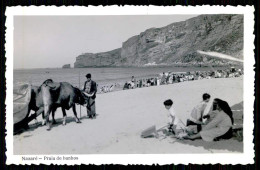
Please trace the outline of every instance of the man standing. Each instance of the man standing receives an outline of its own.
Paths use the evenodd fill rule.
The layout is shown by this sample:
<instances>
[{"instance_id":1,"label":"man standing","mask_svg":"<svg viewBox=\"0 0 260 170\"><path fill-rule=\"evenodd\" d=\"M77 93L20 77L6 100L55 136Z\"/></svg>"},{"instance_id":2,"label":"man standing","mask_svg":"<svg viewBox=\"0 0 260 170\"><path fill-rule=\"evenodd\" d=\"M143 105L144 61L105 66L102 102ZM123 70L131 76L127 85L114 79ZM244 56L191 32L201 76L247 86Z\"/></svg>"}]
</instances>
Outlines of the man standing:
<instances>
[{"instance_id":1,"label":"man standing","mask_svg":"<svg viewBox=\"0 0 260 170\"><path fill-rule=\"evenodd\" d=\"M84 87L83 91L86 93L87 99L87 114L89 118L94 118L96 117L95 102L96 94L97 90L97 86L95 81L91 80L91 74L89 73L86 75L87 81L85 81Z\"/></svg>"}]
</instances>

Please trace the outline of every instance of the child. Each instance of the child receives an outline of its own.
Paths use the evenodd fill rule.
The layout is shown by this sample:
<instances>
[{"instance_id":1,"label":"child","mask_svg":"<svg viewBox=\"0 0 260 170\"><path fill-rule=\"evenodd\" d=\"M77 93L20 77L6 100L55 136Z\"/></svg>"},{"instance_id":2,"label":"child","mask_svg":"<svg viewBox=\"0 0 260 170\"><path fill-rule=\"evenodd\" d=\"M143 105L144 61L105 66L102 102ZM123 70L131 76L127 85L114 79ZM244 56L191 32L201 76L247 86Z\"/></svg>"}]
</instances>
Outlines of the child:
<instances>
[{"instance_id":1,"label":"child","mask_svg":"<svg viewBox=\"0 0 260 170\"><path fill-rule=\"evenodd\" d=\"M169 126L169 131L173 132L176 136L177 135L182 132L183 132L183 129L180 123L181 123L179 118L176 116L176 112L174 110L173 105L173 101L171 99L167 99L169 100L164 101L165 108L170 112L168 112Z\"/></svg>"},{"instance_id":2,"label":"child","mask_svg":"<svg viewBox=\"0 0 260 170\"><path fill-rule=\"evenodd\" d=\"M206 93L204 93L202 97L203 99L203 101L199 103L199 104L194 107L190 115L190 117L187 121L187 126L192 125L196 125L197 129L197 134L200 130L201 132L201 125L203 124L202 120L203 114L208 102L209 102L210 98L210 95ZM193 130L195 129L191 130L191 131L195 131Z\"/></svg>"}]
</instances>

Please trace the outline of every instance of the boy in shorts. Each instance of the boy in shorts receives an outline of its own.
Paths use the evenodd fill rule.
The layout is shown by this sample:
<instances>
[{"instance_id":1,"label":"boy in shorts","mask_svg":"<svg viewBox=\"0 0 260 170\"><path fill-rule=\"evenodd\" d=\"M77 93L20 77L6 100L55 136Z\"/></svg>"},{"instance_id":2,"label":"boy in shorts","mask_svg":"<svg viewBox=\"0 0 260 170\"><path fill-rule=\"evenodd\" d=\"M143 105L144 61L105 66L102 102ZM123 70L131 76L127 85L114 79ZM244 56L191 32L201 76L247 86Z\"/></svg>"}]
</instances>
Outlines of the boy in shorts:
<instances>
[{"instance_id":1,"label":"boy in shorts","mask_svg":"<svg viewBox=\"0 0 260 170\"><path fill-rule=\"evenodd\" d=\"M168 110L168 115L167 113L168 119L169 128L168 126L169 131L173 133L174 135L178 135L179 133L183 132L183 127L182 129L181 121L177 116L173 106L173 101L171 99L167 99L169 100L164 101L164 105L167 110Z\"/></svg>"}]
</instances>

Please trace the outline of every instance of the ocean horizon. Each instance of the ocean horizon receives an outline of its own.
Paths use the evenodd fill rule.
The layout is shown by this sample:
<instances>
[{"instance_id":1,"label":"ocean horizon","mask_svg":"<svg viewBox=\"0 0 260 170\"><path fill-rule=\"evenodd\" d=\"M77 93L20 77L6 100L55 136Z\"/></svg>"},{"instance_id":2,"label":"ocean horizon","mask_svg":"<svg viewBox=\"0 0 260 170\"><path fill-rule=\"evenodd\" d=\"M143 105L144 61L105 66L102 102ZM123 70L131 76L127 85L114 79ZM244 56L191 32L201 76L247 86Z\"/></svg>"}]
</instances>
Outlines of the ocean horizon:
<instances>
[{"instance_id":1,"label":"ocean horizon","mask_svg":"<svg viewBox=\"0 0 260 170\"><path fill-rule=\"evenodd\" d=\"M131 80L131 77L134 76L138 80L144 78L150 78L159 77L159 74L165 72L179 72L202 71L207 71L228 68L226 67L181 67L166 66L162 67L100 67L78 68L68 68L64 69L60 68L43 68L21 69L13 69L14 81L14 85L24 83L29 83L36 86L40 86L46 79L52 79L57 82L68 82L74 86L82 88L86 80L85 76L88 72L92 74L92 80L96 81L99 86L99 88L106 85L111 85L117 82L120 86L117 88L122 88L124 83Z\"/></svg>"}]
</instances>

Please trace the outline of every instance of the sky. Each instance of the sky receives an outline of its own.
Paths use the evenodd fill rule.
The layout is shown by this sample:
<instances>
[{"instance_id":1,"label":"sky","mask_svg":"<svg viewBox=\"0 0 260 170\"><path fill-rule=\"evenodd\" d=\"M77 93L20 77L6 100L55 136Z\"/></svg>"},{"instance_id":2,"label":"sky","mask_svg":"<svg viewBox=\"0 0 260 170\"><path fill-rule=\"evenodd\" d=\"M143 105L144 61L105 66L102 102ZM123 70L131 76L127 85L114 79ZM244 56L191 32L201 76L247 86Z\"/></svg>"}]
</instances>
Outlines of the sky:
<instances>
[{"instance_id":1,"label":"sky","mask_svg":"<svg viewBox=\"0 0 260 170\"><path fill-rule=\"evenodd\" d=\"M14 16L14 69L29 68L59 68L66 64L71 64L72 68L77 56L81 54L89 52L91 53L106 52L121 47L123 42L135 35L138 35L148 29L153 27L158 28L163 27L172 23L186 20L197 15L157 15L125 16L119 15L121 16Z\"/></svg>"}]
</instances>

